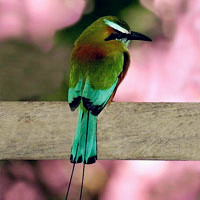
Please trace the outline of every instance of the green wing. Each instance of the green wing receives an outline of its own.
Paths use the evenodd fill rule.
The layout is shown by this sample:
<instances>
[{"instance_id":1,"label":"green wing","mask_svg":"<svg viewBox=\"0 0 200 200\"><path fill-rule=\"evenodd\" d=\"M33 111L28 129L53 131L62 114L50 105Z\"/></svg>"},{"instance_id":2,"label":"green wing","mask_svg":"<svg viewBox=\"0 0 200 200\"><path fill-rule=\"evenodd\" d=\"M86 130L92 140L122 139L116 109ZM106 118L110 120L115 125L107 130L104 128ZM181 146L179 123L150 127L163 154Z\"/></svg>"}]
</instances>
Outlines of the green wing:
<instances>
[{"instance_id":1,"label":"green wing","mask_svg":"<svg viewBox=\"0 0 200 200\"><path fill-rule=\"evenodd\" d=\"M116 90L117 87L121 81L121 74L123 73L125 64L126 58L123 53L117 53L117 54L109 56L102 60L86 64L82 63L81 65L74 60L73 59L73 63L70 74L70 82L69 86L70 86L68 95L68 99L71 110L75 110L79 105L82 102L85 108L90 111L93 115L97 116L106 105L108 102L111 96Z\"/></svg>"},{"instance_id":2,"label":"green wing","mask_svg":"<svg viewBox=\"0 0 200 200\"><path fill-rule=\"evenodd\" d=\"M68 102L72 111L74 111L79 105L81 101L81 91L82 83L82 79L80 79L76 85L74 86L76 87L70 87L68 93Z\"/></svg>"},{"instance_id":3,"label":"green wing","mask_svg":"<svg viewBox=\"0 0 200 200\"><path fill-rule=\"evenodd\" d=\"M96 116L99 114L106 105L112 94L115 89L116 86L118 82L118 78L117 78L111 87L107 89L101 89L103 90L98 89L98 90L91 87L90 82L88 79L86 80L82 96L82 99L84 107L88 110L91 111L92 114Z\"/></svg>"}]
</instances>

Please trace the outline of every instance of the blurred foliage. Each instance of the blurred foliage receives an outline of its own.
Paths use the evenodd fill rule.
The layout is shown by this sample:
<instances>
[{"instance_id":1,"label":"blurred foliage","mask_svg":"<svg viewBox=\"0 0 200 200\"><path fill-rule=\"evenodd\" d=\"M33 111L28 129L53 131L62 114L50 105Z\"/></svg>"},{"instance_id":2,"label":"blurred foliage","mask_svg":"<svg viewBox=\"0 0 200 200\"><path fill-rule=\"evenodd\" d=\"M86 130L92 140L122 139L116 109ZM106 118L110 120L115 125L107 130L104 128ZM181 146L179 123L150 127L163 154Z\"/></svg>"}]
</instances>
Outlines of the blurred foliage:
<instances>
[{"instance_id":1,"label":"blurred foliage","mask_svg":"<svg viewBox=\"0 0 200 200\"><path fill-rule=\"evenodd\" d=\"M64 47L56 47L47 52L42 51L39 47L30 43L22 41L16 40L8 40L0 43L0 100L33 100L31 101L40 100L62 100L67 99L67 89L68 81L64 82L63 77L67 78L67 74L69 74L69 68L65 67L69 64L69 59L70 49L69 45ZM60 94L60 87L62 91ZM51 96L54 95L55 97Z\"/></svg>"},{"instance_id":2,"label":"blurred foliage","mask_svg":"<svg viewBox=\"0 0 200 200\"><path fill-rule=\"evenodd\" d=\"M85 28L100 17L110 15L121 17L120 15L123 9L130 7L137 7L135 8L141 7L138 0L133 0L135 1L130 0L126 0L122 1L121 0L117 0L113 2L112 0L95 0L97 1L90 0L92 1L88 1L88 6L93 7L89 4L93 4L94 8L92 12L83 16L81 20L73 26L70 27L62 30L57 33L56 38L56 42L60 44L64 44L73 43Z\"/></svg>"},{"instance_id":3,"label":"blurred foliage","mask_svg":"<svg viewBox=\"0 0 200 200\"><path fill-rule=\"evenodd\" d=\"M143 33L147 35L151 38L155 38L156 36L161 34L162 30L161 29L161 22L159 18L156 18L156 17L152 12L148 10L143 8L140 4L136 5L131 5L125 8L120 12L120 16L122 16L123 20L125 20L133 30ZM135 42L137 42L136 40Z\"/></svg>"}]
</instances>

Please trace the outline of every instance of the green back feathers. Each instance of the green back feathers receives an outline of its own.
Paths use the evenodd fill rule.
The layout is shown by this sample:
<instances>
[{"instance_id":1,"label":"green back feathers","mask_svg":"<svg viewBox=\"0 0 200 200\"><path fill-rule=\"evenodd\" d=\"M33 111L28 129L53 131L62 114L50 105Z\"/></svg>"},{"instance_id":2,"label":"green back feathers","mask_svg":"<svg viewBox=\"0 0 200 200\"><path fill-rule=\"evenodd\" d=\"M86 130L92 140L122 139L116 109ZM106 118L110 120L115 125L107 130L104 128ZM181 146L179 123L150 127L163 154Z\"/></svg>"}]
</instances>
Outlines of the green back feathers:
<instances>
[{"instance_id":1,"label":"green back feathers","mask_svg":"<svg viewBox=\"0 0 200 200\"><path fill-rule=\"evenodd\" d=\"M109 16L107 17L103 17L99 19L92 24L87 28L85 30L76 41L72 53L71 60L70 87L74 88L80 79L83 79L83 83L86 79L87 76L91 82L92 87L98 89L106 89L112 86L117 77L121 72L123 68L124 57L123 56L124 52L128 53L127 45L122 42L117 40L105 41L105 40L114 30L108 24L112 22L117 24L127 30L131 28L124 22L115 17Z\"/></svg>"},{"instance_id":2,"label":"green back feathers","mask_svg":"<svg viewBox=\"0 0 200 200\"><path fill-rule=\"evenodd\" d=\"M113 84L116 82L123 70L124 61L125 61L124 54L129 55L127 47L123 42L117 40L105 41L105 39L114 31L113 28L123 29L128 31L130 29L128 25L124 22L115 17L110 16L106 17L102 17L89 26L80 36L75 43L75 45L72 52L71 61L70 79L69 86L69 101L71 104L73 110L78 106L81 101L80 97L87 86L86 82L90 84L90 88L101 91L102 90L106 90L113 87ZM106 99L108 100L112 93L112 91ZM98 92L94 93L98 96ZM125 58L129 59L129 56ZM73 98L75 100L73 103Z\"/></svg>"}]
</instances>

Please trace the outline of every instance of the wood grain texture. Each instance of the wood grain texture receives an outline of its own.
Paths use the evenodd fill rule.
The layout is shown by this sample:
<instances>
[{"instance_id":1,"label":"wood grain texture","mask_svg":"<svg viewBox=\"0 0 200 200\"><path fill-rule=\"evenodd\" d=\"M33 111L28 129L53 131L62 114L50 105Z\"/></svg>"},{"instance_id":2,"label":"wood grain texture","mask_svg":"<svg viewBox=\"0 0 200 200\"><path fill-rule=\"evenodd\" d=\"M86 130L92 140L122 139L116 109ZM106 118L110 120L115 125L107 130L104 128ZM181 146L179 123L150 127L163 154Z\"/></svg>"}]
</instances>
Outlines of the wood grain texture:
<instances>
[{"instance_id":1,"label":"wood grain texture","mask_svg":"<svg viewBox=\"0 0 200 200\"><path fill-rule=\"evenodd\" d=\"M140 159L183 160L200 160L200 103L113 103L100 114L98 122L98 159ZM68 159L70 152L72 142L76 124L77 112L71 112L66 102L0 102L0 159Z\"/></svg>"}]
</instances>

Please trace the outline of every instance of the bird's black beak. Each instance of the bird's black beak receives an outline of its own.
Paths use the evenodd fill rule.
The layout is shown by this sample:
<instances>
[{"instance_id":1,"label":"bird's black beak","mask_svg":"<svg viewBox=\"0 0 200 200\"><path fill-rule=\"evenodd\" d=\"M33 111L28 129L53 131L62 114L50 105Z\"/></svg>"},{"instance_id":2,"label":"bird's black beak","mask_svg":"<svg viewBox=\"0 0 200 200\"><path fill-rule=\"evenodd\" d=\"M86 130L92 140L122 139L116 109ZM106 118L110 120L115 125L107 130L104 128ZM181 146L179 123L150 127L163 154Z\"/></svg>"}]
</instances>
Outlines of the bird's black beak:
<instances>
[{"instance_id":1,"label":"bird's black beak","mask_svg":"<svg viewBox=\"0 0 200 200\"><path fill-rule=\"evenodd\" d=\"M153 40L148 37L142 34L137 32L131 31L131 33L127 35L127 39L130 40L140 40L147 41L151 41Z\"/></svg>"}]
</instances>

